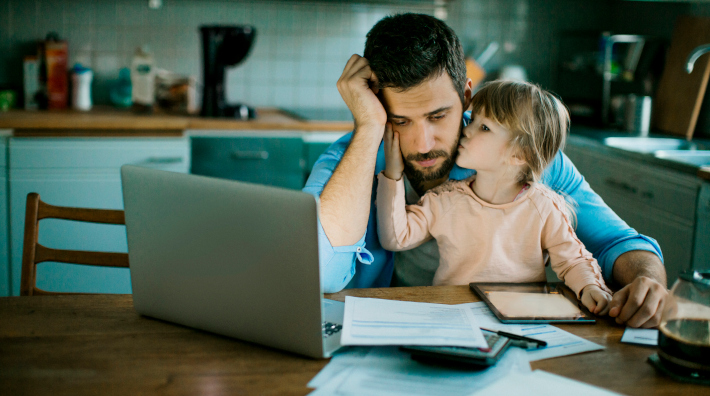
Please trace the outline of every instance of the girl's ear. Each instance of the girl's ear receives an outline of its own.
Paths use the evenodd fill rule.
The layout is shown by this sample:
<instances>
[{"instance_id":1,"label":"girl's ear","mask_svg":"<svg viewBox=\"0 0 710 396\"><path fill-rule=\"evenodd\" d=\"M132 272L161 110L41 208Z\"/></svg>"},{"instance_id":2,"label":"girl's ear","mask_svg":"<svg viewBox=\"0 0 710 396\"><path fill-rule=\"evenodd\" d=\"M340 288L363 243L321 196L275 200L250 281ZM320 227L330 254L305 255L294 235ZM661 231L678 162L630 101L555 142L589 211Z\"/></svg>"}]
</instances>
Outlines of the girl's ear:
<instances>
[{"instance_id":1,"label":"girl's ear","mask_svg":"<svg viewBox=\"0 0 710 396\"><path fill-rule=\"evenodd\" d=\"M510 165L517 166L523 166L527 164L525 160L523 158L518 148L511 147L511 151L510 155L508 159Z\"/></svg>"},{"instance_id":2,"label":"girl's ear","mask_svg":"<svg viewBox=\"0 0 710 396\"><path fill-rule=\"evenodd\" d=\"M515 166L521 166L526 165L526 161L516 155L513 155L510 159L511 164Z\"/></svg>"}]
</instances>

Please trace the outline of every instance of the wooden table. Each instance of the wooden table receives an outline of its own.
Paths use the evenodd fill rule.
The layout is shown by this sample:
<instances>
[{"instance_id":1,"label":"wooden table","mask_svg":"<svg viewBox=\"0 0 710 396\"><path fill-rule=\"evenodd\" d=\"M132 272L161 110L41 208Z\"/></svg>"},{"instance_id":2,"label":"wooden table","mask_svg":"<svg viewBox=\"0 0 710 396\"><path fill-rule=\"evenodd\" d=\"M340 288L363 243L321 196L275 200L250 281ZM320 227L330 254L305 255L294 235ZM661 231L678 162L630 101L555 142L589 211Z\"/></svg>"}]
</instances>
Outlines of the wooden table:
<instances>
[{"instance_id":1,"label":"wooden table","mask_svg":"<svg viewBox=\"0 0 710 396\"><path fill-rule=\"evenodd\" d=\"M309 392L305 385L328 361L315 360L140 316L134 311L131 295L0 297L0 394L14 395L153 394L201 394L218 395L224 394L303 395ZM534 362L531 368L544 370L622 393L633 395L677 395L710 394L710 388L678 383L657 373L646 361L653 348L619 343L624 329L609 320L601 320L595 325L562 325L563 329L606 347L606 350ZM346 295L450 304L473 302L479 300L464 286L447 286L348 290L325 297L343 301Z\"/></svg>"}]
</instances>

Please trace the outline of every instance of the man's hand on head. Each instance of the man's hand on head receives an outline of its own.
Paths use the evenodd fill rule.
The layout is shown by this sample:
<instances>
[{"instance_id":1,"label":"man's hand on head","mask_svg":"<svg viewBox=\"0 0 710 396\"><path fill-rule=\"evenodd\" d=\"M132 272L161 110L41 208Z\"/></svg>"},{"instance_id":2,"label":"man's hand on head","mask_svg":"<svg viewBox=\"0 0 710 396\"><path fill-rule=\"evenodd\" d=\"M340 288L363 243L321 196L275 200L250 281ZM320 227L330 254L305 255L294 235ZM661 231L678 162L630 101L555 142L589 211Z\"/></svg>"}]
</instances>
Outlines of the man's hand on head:
<instances>
[{"instance_id":1,"label":"man's hand on head","mask_svg":"<svg viewBox=\"0 0 710 396\"><path fill-rule=\"evenodd\" d=\"M610 304L609 317L615 317L618 324L625 324L631 327L644 328L657 327L660 323L662 310L668 295L665 270L658 256L650 252L644 251L630 251L621 255L615 262L613 276L615 280L625 286L615 293Z\"/></svg>"},{"instance_id":2,"label":"man's hand on head","mask_svg":"<svg viewBox=\"0 0 710 396\"><path fill-rule=\"evenodd\" d=\"M377 76L372 72L368 60L354 53L348 61L337 83L337 87L344 101L352 113L357 129L364 128L376 131L383 134L387 116L386 112L382 104L376 95L379 91Z\"/></svg>"}]
</instances>

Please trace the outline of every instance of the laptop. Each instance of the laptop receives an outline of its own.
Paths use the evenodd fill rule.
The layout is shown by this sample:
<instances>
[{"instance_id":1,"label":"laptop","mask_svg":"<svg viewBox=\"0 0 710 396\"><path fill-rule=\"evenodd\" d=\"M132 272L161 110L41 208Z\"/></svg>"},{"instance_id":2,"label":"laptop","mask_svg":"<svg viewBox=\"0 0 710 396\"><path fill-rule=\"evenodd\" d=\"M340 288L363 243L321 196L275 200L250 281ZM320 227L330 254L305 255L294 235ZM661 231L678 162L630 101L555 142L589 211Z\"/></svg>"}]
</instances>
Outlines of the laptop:
<instances>
[{"instance_id":1,"label":"laptop","mask_svg":"<svg viewBox=\"0 0 710 396\"><path fill-rule=\"evenodd\" d=\"M151 169L127 165L121 168L121 173L133 300L136 311L143 315L315 358L329 357L339 346L344 303L323 299L319 271L317 225L318 201L312 195L302 192L261 185Z\"/></svg>"}]
</instances>

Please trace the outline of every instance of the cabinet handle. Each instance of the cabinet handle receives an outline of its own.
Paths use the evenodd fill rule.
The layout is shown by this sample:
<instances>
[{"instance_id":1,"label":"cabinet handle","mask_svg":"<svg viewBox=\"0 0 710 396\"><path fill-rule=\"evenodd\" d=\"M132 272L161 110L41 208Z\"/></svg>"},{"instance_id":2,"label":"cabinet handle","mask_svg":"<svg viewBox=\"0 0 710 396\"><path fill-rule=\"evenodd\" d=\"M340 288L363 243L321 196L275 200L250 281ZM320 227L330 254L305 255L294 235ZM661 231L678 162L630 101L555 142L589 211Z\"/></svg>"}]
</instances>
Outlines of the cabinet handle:
<instances>
[{"instance_id":1,"label":"cabinet handle","mask_svg":"<svg viewBox=\"0 0 710 396\"><path fill-rule=\"evenodd\" d=\"M610 178L605 179L605 183L609 186L618 190L621 190L627 193L629 193L636 194L638 191L637 187L635 187L625 182L618 181Z\"/></svg>"},{"instance_id":2,"label":"cabinet handle","mask_svg":"<svg viewBox=\"0 0 710 396\"><path fill-rule=\"evenodd\" d=\"M146 160L147 163L154 164L166 164L181 163L185 160L184 159L183 157L151 157Z\"/></svg>"},{"instance_id":3,"label":"cabinet handle","mask_svg":"<svg viewBox=\"0 0 710 396\"><path fill-rule=\"evenodd\" d=\"M233 151L231 157L236 160L267 160L269 157L269 151Z\"/></svg>"}]
</instances>

